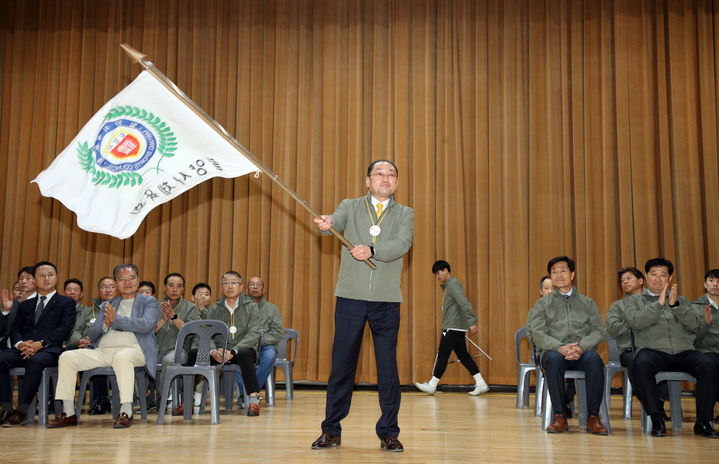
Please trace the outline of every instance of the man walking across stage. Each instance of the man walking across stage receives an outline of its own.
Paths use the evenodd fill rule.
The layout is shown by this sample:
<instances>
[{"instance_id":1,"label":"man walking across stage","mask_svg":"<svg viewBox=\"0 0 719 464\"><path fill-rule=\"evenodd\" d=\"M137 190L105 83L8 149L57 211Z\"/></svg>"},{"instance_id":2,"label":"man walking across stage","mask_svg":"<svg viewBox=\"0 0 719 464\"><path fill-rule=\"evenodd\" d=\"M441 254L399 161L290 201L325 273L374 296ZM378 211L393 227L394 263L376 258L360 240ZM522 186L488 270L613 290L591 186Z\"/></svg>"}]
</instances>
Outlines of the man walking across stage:
<instances>
[{"instance_id":1,"label":"man walking across stage","mask_svg":"<svg viewBox=\"0 0 719 464\"><path fill-rule=\"evenodd\" d=\"M343 247L336 289L335 330L332 353L332 368L328 382L325 419L322 423L322 434L312 445L312 449L323 449L341 445L341 421L349 412L360 347L365 325L368 321L373 335L378 378L379 401L382 413L376 425L376 432L381 441L381 449L393 452L403 452L403 446L399 440L398 414L400 405L400 387L396 359L397 336L400 322L401 278L403 258L412 244L414 221L413 209L393 201L398 179L398 168L389 160L378 160L371 163L367 170L366 182L369 192L363 197L343 200L332 215L324 215L314 220L322 232L328 231L332 227L338 231L344 231L344 235L354 246L351 250ZM376 265L376 270L371 269L364 261L371 258Z\"/></svg>"},{"instance_id":2,"label":"man walking across stage","mask_svg":"<svg viewBox=\"0 0 719 464\"><path fill-rule=\"evenodd\" d=\"M465 335L468 330L472 335L477 333L477 318L460 282L451 275L451 269L448 261L440 260L433 264L432 271L440 283L444 293L442 309L443 314L442 323L442 336L435 361L432 378L427 382L421 383L415 383L416 388L428 394L434 394L440 379L446 368L450 354L454 350L459 360L474 378L475 382L475 387L468 395L477 396L490 390L466 348Z\"/></svg>"}]
</instances>

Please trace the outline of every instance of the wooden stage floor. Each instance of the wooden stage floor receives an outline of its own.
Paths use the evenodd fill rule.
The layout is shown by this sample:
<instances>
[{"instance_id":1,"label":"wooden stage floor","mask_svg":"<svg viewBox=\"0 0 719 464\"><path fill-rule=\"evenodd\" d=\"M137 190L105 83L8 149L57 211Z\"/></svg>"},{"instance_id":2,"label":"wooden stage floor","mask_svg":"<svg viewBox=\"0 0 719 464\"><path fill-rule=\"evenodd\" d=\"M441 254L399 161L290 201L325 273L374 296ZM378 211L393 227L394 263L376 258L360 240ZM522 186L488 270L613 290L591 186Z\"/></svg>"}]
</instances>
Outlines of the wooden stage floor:
<instances>
[{"instance_id":1,"label":"wooden stage floor","mask_svg":"<svg viewBox=\"0 0 719 464\"><path fill-rule=\"evenodd\" d=\"M185 424L181 418L166 416L165 426L155 425L157 414L148 414L148 423L136 422L130 429L112 430L110 415L96 416L83 415L79 427L49 430L36 424L15 428L0 428L1 463L43 462L55 464L66 463L232 463L236 462L323 463L382 463L386 462L423 463L448 462L579 462L650 462L654 463L717 462L719 454L719 441L693 436L694 398L684 398L685 423L681 433L675 433L667 423L669 436L657 439L639 432L639 403L634 399L635 418L630 421L621 418L621 396L612 397L612 418L613 433L605 437L591 435L579 430L576 419L570 420L570 431L560 435L548 435L540 429L540 418L534 416L531 409L515 410L515 394L491 393L472 398L465 393L439 393L432 397L421 393L403 393L399 420L405 453L389 453L381 450L373 429L379 410L376 391L355 391L350 416L343 422L342 447L318 451L310 450L310 443L320 434L320 423L323 419L325 392L320 390L297 390L293 402L286 402L283 390L279 391L275 407L267 407L263 402L260 417L244 417L235 411L229 414L222 413L219 426L210 426L208 414L197 416Z\"/></svg>"}]
</instances>

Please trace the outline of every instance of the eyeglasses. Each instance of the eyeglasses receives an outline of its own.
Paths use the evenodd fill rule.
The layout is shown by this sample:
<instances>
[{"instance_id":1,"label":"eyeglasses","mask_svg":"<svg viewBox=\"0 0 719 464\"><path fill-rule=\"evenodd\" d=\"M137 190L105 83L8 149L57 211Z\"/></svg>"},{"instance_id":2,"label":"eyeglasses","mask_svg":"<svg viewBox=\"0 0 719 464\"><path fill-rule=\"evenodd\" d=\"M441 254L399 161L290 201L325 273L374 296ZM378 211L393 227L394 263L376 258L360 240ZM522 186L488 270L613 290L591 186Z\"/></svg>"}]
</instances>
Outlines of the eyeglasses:
<instances>
[{"instance_id":1,"label":"eyeglasses","mask_svg":"<svg viewBox=\"0 0 719 464\"><path fill-rule=\"evenodd\" d=\"M248 288L259 288L263 287L263 284L261 283L249 283L248 286Z\"/></svg>"},{"instance_id":2,"label":"eyeglasses","mask_svg":"<svg viewBox=\"0 0 719 464\"><path fill-rule=\"evenodd\" d=\"M221 282L222 287L223 286L229 287L233 286L237 286L241 285L241 282L237 281L225 281Z\"/></svg>"},{"instance_id":3,"label":"eyeglasses","mask_svg":"<svg viewBox=\"0 0 719 464\"><path fill-rule=\"evenodd\" d=\"M393 179L397 178L397 173L395 172L375 172L371 174L371 178L372 177L376 179L385 178Z\"/></svg>"},{"instance_id":4,"label":"eyeglasses","mask_svg":"<svg viewBox=\"0 0 719 464\"><path fill-rule=\"evenodd\" d=\"M122 276L117 278L116 280L121 281L129 281L137 279L137 277L136 275L132 275L130 276Z\"/></svg>"},{"instance_id":5,"label":"eyeglasses","mask_svg":"<svg viewBox=\"0 0 719 464\"><path fill-rule=\"evenodd\" d=\"M116 287L113 285L109 286L102 286L98 288L103 291L114 290Z\"/></svg>"}]
</instances>

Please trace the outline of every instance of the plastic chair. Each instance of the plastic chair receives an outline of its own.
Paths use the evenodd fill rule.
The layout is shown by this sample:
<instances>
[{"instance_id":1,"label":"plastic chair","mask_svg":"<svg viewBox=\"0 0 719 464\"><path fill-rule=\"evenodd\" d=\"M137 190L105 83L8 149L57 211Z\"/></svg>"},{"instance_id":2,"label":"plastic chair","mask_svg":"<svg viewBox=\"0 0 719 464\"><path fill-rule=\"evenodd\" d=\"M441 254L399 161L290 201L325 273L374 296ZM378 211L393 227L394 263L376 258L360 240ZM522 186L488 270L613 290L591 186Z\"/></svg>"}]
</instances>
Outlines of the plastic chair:
<instances>
[{"instance_id":1,"label":"plastic chair","mask_svg":"<svg viewBox=\"0 0 719 464\"><path fill-rule=\"evenodd\" d=\"M612 377L617 373L621 372L623 376L622 378L623 386L623 397L624 419L631 419L632 409L632 386L628 377L628 371L621 365L618 347L616 341L611 335L607 334L606 338L608 347L608 362L605 366L605 375L604 398L609 410L610 407L611 389Z\"/></svg>"},{"instance_id":2,"label":"plastic chair","mask_svg":"<svg viewBox=\"0 0 719 464\"><path fill-rule=\"evenodd\" d=\"M227 345L228 327L224 322L215 320L204 320L200 319L186 323L179 331L176 342L175 361L173 365L165 366L160 405L158 412L157 424L164 424L165 407L173 379L181 375L183 379L184 404L188 405L184 409L184 420L190 420L192 416L192 409L189 405L193 404L192 396L194 391L194 375L201 375L206 378L209 387L211 398L211 425L219 424L219 404L218 400L219 374L225 363L211 365L210 351L212 350L211 342L214 335L220 335L223 352ZM187 337L197 337L197 357L193 366L182 366L182 350Z\"/></svg>"},{"instance_id":3,"label":"plastic chair","mask_svg":"<svg viewBox=\"0 0 719 464\"><path fill-rule=\"evenodd\" d=\"M115 373L113 367L100 367L82 371L81 379L79 385L79 390L78 399L76 407L76 416L79 424L83 403L90 378L98 375L107 376L111 383L112 393L112 417L116 418L119 413L120 407L120 398L119 389ZM147 421L147 406L146 395L148 383L145 366L141 366L134 369L135 375L135 382L138 388L141 414L142 421Z\"/></svg>"},{"instance_id":4,"label":"plastic chair","mask_svg":"<svg viewBox=\"0 0 719 464\"><path fill-rule=\"evenodd\" d=\"M516 409L521 409L525 406L529 406L530 375L532 371L537 371L534 355L534 351L532 348L529 362L521 362L521 339L529 340L525 326L516 331L515 336L515 354L518 367ZM539 389L537 389L536 399L539 397Z\"/></svg>"},{"instance_id":5,"label":"plastic chair","mask_svg":"<svg viewBox=\"0 0 719 464\"><path fill-rule=\"evenodd\" d=\"M271 388L273 392L273 404L274 404L275 378L274 371L278 366L284 370L285 378L287 401L292 401L293 397L293 367L296 359L299 340L299 335L296 330L289 328L284 328L282 338L278 345L278 353L270 375L267 380L267 392ZM293 339L294 348L292 357L288 359L287 352L287 342ZM272 385L270 388L270 382Z\"/></svg>"},{"instance_id":6,"label":"plastic chair","mask_svg":"<svg viewBox=\"0 0 719 464\"><path fill-rule=\"evenodd\" d=\"M576 387L576 394L578 402L579 418L579 425L585 428L588 416L586 393L586 381L585 372L580 370L567 370L565 373L565 379L573 379ZM552 402L545 382L542 389L543 404L542 405L542 430L545 430L550 425L552 418ZM607 404L603 396L600 408L600 412L603 424L610 433L611 431L610 418Z\"/></svg>"},{"instance_id":7,"label":"plastic chair","mask_svg":"<svg viewBox=\"0 0 719 464\"><path fill-rule=\"evenodd\" d=\"M51 382L55 388L57 383L58 373L57 367L46 367L43 371L40 385L38 389L39 405L37 405L38 413L38 421L41 426L47 424L49 395L49 386ZM23 367L9 369L9 374L11 378L17 376L20 383L20 378L25 376L25 367ZM28 419L34 419L37 399L34 397L28 409L27 415ZM55 408L56 411L60 410L60 403L56 401Z\"/></svg>"},{"instance_id":8,"label":"plastic chair","mask_svg":"<svg viewBox=\"0 0 719 464\"><path fill-rule=\"evenodd\" d=\"M655 380L657 384L663 381L667 382L670 403L671 425L673 430L681 430L683 420L683 416L681 404L682 382L687 381L696 384L696 378L686 372L674 371L660 371L655 376ZM643 405L641 411L641 420L642 430L646 433L650 433L652 428L652 422L651 417L647 415Z\"/></svg>"}]
</instances>

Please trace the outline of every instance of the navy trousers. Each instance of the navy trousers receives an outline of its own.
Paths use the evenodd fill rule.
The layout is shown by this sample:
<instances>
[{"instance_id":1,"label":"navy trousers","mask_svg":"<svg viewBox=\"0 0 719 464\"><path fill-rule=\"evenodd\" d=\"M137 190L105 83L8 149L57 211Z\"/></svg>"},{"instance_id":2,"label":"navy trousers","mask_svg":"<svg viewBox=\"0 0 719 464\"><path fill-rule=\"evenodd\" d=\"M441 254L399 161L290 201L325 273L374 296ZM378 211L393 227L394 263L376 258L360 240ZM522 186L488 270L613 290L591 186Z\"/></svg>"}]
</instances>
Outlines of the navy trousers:
<instances>
[{"instance_id":1,"label":"navy trousers","mask_svg":"<svg viewBox=\"0 0 719 464\"><path fill-rule=\"evenodd\" d=\"M564 410L567 400L564 384L564 374L566 370L581 370L585 372L588 415L598 415L604 391L604 363L596 351L589 350L584 352L578 360L567 361L558 351L549 351L542 354L541 363L544 368L548 391L552 402L553 414L564 414Z\"/></svg>"},{"instance_id":2,"label":"navy trousers","mask_svg":"<svg viewBox=\"0 0 719 464\"><path fill-rule=\"evenodd\" d=\"M395 437L399 436L398 415L401 399L400 386L396 358L396 347L400 318L399 303L374 302L337 297L335 312L335 330L332 353L332 370L328 381L325 419L322 423L322 432L341 436L340 421L347 416L349 412L361 343L366 323L369 323L373 338L378 380L379 401L381 409L381 416L376 425L376 433L381 438L389 436Z\"/></svg>"},{"instance_id":3,"label":"navy trousers","mask_svg":"<svg viewBox=\"0 0 719 464\"><path fill-rule=\"evenodd\" d=\"M20 352L16 349L11 349L0 352L0 403L7 403L11 401L12 393L10 390L11 381L9 373L11 368L25 367L25 373L18 399L18 405L25 407L31 403L37 392L42 379L42 374L45 367L56 367L58 364L58 354L40 350L27 359L23 359Z\"/></svg>"}]
</instances>

